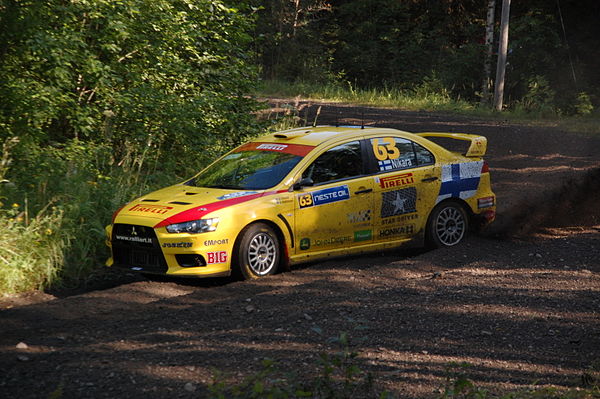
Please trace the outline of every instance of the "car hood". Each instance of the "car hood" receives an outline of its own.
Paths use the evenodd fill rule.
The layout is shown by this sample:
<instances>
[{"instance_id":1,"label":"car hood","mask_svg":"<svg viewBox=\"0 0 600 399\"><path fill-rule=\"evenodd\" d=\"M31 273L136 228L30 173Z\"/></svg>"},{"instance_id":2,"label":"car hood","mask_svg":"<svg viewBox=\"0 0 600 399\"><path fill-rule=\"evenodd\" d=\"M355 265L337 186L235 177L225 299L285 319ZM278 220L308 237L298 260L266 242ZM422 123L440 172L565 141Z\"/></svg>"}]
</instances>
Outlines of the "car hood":
<instances>
[{"instance_id":1,"label":"car hood","mask_svg":"<svg viewBox=\"0 0 600 399\"><path fill-rule=\"evenodd\" d=\"M219 209L262 196L264 191L220 189L199 187L195 187L179 184L150 193L134 200L124 206L115 216L115 222L118 223L125 218L129 217L154 219L157 225L163 225L198 219L209 213Z\"/></svg>"}]
</instances>

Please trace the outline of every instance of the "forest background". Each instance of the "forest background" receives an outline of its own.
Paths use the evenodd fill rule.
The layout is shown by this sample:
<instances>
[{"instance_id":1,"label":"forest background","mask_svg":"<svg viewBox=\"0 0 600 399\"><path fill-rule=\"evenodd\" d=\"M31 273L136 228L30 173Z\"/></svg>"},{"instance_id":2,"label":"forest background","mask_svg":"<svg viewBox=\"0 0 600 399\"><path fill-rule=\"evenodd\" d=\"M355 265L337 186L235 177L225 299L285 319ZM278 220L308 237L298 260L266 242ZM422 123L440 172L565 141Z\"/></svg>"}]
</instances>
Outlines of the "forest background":
<instances>
[{"instance_id":1,"label":"forest background","mask_svg":"<svg viewBox=\"0 0 600 399\"><path fill-rule=\"evenodd\" d=\"M483 95L486 21L489 0L78 0L0 0L0 232L0 293L6 294L54 285L80 285L101 275L108 252L104 244L104 226L110 222L112 212L134 197L191 176L221 153L274 125L274 119L257 117L257 111L266 106L254 98L277 86L287 93L309 95L314 88L353 93L372 90L385 96L394 93L411 98L434 96L465 110L488 110L490 99ZM507 111L545 118L596 118L600 100L600 24L600 3L594 0L535 0L512 2L505 101ZM497 45L501 1L496 1L495 50Z\"/></svg>"}]
</instances>

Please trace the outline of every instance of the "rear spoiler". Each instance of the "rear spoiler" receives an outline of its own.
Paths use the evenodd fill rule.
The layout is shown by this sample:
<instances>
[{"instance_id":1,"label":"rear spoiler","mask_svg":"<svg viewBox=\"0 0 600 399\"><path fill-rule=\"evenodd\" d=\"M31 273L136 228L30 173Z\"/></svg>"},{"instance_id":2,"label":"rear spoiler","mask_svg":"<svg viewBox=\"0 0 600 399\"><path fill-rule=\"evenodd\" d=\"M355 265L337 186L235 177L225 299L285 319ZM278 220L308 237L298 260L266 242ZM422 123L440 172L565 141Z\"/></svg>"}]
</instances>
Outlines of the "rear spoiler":
<instances>
[{"instance_id":1,"label":"rear spoiler","mask_svg":"<svg viewBox=\"0 0 600 399\"><path fill-rule=\"evenodd\" d=\"M480 136L471 134L457 133L428 132L427 132L422 133L416 133L416 135L426 138L427 137L434 137L447 138L466 141L470 141L470 145L465 155L465 156L470 157L481 157L486 154L487 144L487 140L484 136Z\"/></svg>"}]
</instances>

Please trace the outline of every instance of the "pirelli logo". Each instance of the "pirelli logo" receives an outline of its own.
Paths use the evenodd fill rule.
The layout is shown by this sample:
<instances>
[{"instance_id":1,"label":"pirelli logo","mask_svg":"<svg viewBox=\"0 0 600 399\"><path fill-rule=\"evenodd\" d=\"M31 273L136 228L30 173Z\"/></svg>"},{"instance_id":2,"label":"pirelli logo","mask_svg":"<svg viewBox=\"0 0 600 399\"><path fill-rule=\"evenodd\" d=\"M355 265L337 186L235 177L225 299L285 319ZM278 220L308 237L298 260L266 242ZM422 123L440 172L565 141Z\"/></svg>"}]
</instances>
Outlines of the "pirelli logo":
<instances>
[{"instance_id":1,"label":"pirelli logo","mask_svg":"<svg viewBox=\"0 0 600 399\"><path fill-rule=\"evenodd\" d=\"M398 175L389 176L381 178L378 178L378 182L381 188L385 189L404 186L414 183L414 178L412 173L403 173Z\"/></svg>"},{"instance_id":2,"label":"pirelli logo","mask_svg":"<svg viewBox=\"0 0 600 399\"><path fill-rule=\"evenodd\" d=\"M174 208L169 206L153 205L142 205L138 204L129 209L129 211L134 212L154 213L157 214L165 214L169 212L169 210L173 209Z\"/></svg>"}]
</instances>

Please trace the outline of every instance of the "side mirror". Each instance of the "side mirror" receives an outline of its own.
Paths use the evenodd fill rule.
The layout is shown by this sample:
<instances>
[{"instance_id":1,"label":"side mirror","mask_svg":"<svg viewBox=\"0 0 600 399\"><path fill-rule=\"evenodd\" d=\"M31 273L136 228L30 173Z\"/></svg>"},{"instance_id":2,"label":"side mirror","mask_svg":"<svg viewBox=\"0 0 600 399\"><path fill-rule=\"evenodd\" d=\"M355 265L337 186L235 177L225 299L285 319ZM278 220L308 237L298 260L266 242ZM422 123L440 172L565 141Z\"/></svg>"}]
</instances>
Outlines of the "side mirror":
<instances>
[{"instance_id":1,"label":"side mirror","mask_svg":"<svg viewBox=\"0 0 600 399\"><path fill-rule=\"evenodd\" d=\"M309 186L313 186L314 184L313 180L311 178L305 177L307 178L303 178L299 181L293 185L294 192L295 191L302 189L301 188Z\"/></svg>"}]
</instances>

